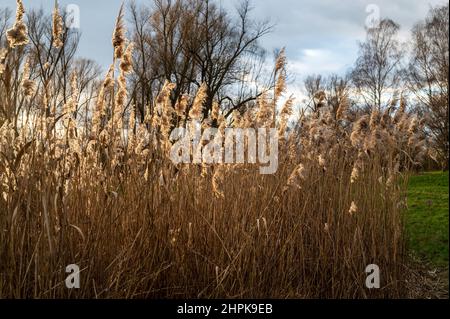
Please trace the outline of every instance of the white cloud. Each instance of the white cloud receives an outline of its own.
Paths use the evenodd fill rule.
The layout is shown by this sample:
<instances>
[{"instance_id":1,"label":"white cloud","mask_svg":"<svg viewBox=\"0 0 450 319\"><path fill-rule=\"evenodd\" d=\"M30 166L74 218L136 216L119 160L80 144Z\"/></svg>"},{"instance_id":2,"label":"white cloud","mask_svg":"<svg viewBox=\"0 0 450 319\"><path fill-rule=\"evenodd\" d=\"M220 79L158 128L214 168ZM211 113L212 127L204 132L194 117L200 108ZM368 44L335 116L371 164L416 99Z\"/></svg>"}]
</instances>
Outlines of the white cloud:
<instances>
[{"instance_id":1,"label":"white cloud","mask_svg":"<svg viewBox=\"0 0 450 319\"><path fill-rule=\"evenodd\" d=\"M323 49L305 49L300 52L297 59L291 60L289 61L288 68L290 71L294 73L295 77L303 77L310 74L323 74L340 73L345 69L346 65L346 60L344 59L338 54L329 50Z\"/></svg>"}]
</instances>

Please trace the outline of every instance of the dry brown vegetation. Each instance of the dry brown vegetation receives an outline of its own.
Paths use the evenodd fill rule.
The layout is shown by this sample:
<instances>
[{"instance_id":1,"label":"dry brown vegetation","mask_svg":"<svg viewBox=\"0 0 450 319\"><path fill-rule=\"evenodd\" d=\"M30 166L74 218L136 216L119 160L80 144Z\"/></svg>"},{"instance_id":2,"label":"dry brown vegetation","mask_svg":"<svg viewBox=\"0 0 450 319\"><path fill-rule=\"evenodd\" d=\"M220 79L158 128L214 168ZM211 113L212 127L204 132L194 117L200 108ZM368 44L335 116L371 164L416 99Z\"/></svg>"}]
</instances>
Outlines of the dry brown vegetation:
<instances>
[{"instance_id":1,"label":"dry brown vegetation","mask_svg":"<svg viewBox=\"0 0 450 319\"><path fill-rule=\"evenodd\" d=\"M246 298L250 297L297 298L346 298L409 297L406 285L407 263L403 232L404 192L409 167L417 162L425 151L420 121L406 112L403 100L395 101L384 111L375 110L369 115L350 115L346 96L341 96L337 111L321 107L319 111L300 115L294 128L286 132L287 120L292 112L292 100L287 100L276 117L277 106L285 89L285 58L281 51L275 67L276 82L275 89L262 95L254 107L225 119L218 105L203 119L204 90L200 89L195 97L186 96L173 107L170 101L170 93L175 86L167 82L155 101L143 124L136 120L135 109L125 110L128 94L126 76L132 71L130 59L132 44L126 40L120 13L114 35L114 62L99 89L96 105L87 124L76 117L78 95L77 76L71 76L71 94L62 108L53 106L46 87L40 87L35 107L8 117L0 116L0 298ZM274 175L259 175L258 166L248 164L222 165L174 165L168 156L170 146L169 133L174 126L191 125L192 120L202 120L203 128L216 124L221 131L227 127L278 127L280 134L279 170ZM67 289L64 284L65 266L76 263L81 269L81 289ZM380 266L382 289L365 289L366 266L372 262ZM29 96L34 87L24 68L20 95ZM14 54L14 45L25 40L11 31L6 55ZM55 38L60 39L60 29L55 27ZM55 10L54 21L60 21ZM318 104L326 97L318 97Z\"/></svg>"}]
</instances>

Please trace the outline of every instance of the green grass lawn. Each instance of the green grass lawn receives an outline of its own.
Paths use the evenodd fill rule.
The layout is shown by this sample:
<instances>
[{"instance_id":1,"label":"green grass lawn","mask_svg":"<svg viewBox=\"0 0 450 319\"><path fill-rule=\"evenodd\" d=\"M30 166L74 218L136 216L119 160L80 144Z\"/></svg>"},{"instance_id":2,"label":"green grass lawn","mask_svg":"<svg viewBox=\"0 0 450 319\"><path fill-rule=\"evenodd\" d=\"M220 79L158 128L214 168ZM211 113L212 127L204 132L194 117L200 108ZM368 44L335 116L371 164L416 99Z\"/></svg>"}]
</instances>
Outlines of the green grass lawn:
<instances>
[{"instance_id":1,"label":"green grass lawn","mask_svg":"<svg viewBox=\"0 0 450 319\"><path fill-rule=\"evenodd\" d=\"M449 256L449 232L448 228L449 216L449 195L448 172L429 172L416 175L411 177L409 181L408 194L408 207L407 224L408 242L409 248L413 250L418 257L438 267L448 268Z\"/></svg>"}]
</instances>

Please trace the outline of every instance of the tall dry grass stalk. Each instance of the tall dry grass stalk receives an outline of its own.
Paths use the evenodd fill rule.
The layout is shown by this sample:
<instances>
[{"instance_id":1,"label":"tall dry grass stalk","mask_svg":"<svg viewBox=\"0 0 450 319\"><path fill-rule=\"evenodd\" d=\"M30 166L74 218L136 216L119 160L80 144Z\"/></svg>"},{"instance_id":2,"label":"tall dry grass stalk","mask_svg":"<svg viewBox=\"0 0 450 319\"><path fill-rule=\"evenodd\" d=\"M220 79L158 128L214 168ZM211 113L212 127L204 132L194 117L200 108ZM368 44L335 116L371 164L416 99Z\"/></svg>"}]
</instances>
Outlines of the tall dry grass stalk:
<instances>
[{"instance_id":1,"label":"tall dry grass stalk","mask_svg":"<svg viewBox=\"0 0 450 319\"><path fill-rule=\"evenodd\" d=\"M0 280L0 298L204 298L208 297L347 298L406 297L409 293L406 286L403 213L406 206L404 192L408 169L425 151L419 120L409 117L402 106L394 115L391 111L347 119L348 102L344 98L336 114L323 107L318 113L304 116L298 130L287 130L292 108L291 98L281 109L279 121L274 121L278 97L285 91L284 54L277 62L277 88L271 97L268 91L258 100L257 109L233 113L233 121L224 117L217 102L209 114L205 114L204 108L207 86L203 84L194 98L186 95L173 107L170 98L174 85L167 82L154 104L154 113L147 112L145 123L136 122L135 108L131 106L127 135L122 129L128 98L126 77L131 71L131 44L126 48L121 9L114 34L114 62L120 61L118 78L114 73L116 62L111 66L100 89L90 125L90 134L77 134L78 89L76 76L71 77L71 97L63 109L62 129L54 132L47 129L48 115L43 112L34 113L34 124L15 130L12 119L4 118L0 130ZM280 133L279 171L272 175L260 175L257 166L250 164L228 165L173 165L166 150L172 145L168 136L175 123L187 127L211 127L215 122L222 133L229 126L243 128L276 126ZM382 270L382 289L365 289L365 266L376 263ZM81 288L74 291L64 286L65 266L76 263L81 268ZM36 109L41 110L49 103L46 91L41 88L39 95L44 97ZM25 42L15 37L13 43ZM23 19L19 14L15 25Z\"/></svg>"}]
</instances>

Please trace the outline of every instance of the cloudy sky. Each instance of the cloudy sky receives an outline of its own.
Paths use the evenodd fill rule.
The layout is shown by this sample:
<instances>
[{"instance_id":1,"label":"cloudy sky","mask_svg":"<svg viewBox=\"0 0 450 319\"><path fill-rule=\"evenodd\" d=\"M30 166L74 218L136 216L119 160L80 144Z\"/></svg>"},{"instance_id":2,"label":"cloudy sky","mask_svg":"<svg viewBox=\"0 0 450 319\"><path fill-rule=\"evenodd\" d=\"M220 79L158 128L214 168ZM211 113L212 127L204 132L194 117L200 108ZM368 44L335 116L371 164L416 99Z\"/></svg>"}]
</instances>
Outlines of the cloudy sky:
<instances>
[{"instance_id":1,"label":"cloudy sky","mask_svg":"<svg viewBox=\"0 0 450 319\"><path fill-rule=\"evenodd\" d=\"M268 19L276 25L274 31L264 38L261 43L270 53L277 48L286 47L287 56L289 61L289 69L294 80L290 88L292 92L298 92L302 85L302 80L306 75L316 73L324 74L335 73L344 73L355 61L357 53L357 41L364 39L365 32L364 28L369 16L378 10L381 17L389 17L401 25L401 31L400 35L404 40L408 39L409 32L414 23L425 17L430 6L443 5L448 0L284 0L252 0L253 17L259 19ZM109 65L111 58L111 36L116 16L122 0L60 0L61 7L71 4L77 5L80 10L80 25L82 34L79 55L95 60L105 68ZM36 8L43 7L45 11L51 12L54 0L23 0L26 8ZM237 5L237 0L217 0L223 6L232 10ZM0 7L8 6L15 9L15 0L0 0ZM139 3L151 3L151 0L135 0Z\"/></svg>"}]
</instances>

